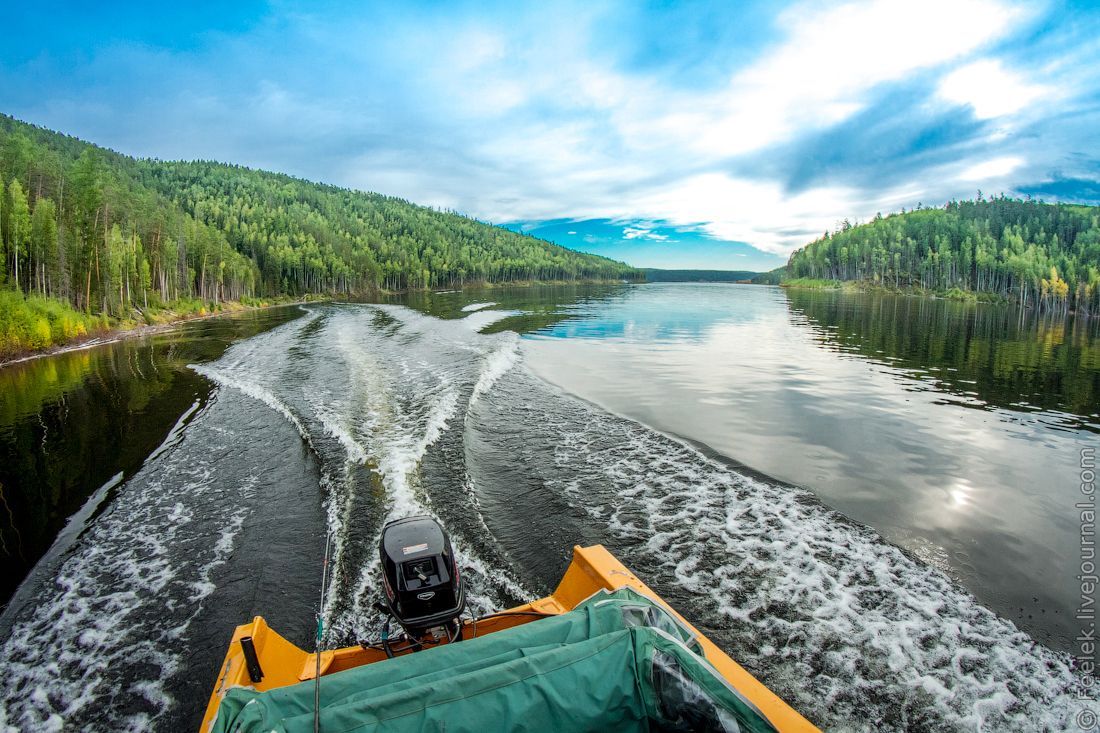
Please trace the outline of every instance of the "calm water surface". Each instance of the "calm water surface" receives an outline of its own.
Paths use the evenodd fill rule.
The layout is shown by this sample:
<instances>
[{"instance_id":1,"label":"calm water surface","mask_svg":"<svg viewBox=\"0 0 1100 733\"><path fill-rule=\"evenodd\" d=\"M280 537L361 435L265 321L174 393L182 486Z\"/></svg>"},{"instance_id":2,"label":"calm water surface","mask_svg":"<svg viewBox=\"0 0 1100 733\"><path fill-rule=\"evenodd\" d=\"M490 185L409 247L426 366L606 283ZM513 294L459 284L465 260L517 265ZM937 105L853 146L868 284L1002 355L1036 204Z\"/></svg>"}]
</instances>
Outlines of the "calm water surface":
<instances>
[{"instance_id":1,"label":"calm water surface","mask_svg":"<svg viewBox=\"0 0 1100 733\"><path fill-rule=\"evenodd\" d=\"M177 333L39 360L0 371L0 478L9 512L0 552L24 581L0 617L0 730L191 730L197 723L233 625L260 613L296 644L310 643L326 533L334 539L326 645L351 644L378 634L377 533L388 518L430 511L451 531L475 612L504 607L552 591L576 544L604 543L721 646L814 721L828 730L1063 730L1077 712L1068 647L1076 525L1073 507L1079 449L1097 443L1098 341L1090 325L1021 321L1016 312L916 299L791 292L761 287L660 284L640 286L558 287L411 294L384 303L312 305L193 325Z\"/></svg>"}]
</instances>

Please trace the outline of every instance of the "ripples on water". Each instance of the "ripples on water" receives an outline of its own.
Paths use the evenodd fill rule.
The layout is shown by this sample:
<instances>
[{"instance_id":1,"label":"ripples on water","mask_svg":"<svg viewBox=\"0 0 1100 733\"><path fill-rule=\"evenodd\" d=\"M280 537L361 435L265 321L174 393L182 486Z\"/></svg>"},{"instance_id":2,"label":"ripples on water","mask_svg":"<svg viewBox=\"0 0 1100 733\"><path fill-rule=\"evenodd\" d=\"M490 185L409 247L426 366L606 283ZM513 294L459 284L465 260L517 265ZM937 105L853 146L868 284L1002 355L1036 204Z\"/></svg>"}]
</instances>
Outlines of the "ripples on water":
<instances>
[{"instance_id":1,"label":"ripples on water","mask_svg":"<svg viewBox=\"0 0 1100 733\"><path fill-rule=\"evenodd\" d=\"M508 313L479 308L460 321L438 319L396 305L310 307L301 318L231 347L220 359L194 368L220 386L215 397L192 414L64 553L55 577L43 580L6 614L12 633L0 649L0 724L13 729L187 729L195 727L232 625L260 612L299 644L307 644L326 528L336 541L327 615L330 645L373 636L377 537L385 519L428 510L453 533L475 611L505 606L552 589L575 543L602 542L726 649L820 726L829 730L1066 729L1075 710L1068 657L1043 648L977 603L940 573L823 506L806 491L761 480L635 422L614 416L534 378L526 368L516 334L477 332Z\"/></svg>"},{"instance_id":2,"label":"ripples on water","mask_svg":"<svg viewBox=\"0 0 1100 733\"><path fill-rule=\"evenodd\" d=\"M541 376L610 411L701 444L770 476L811 489L822 501L947 572L989 606L1053 649L1074 650L1080 625L1073 617L1080 599L1075 567L1079 562L1077 469L1082 449L1096 446L1100 389L1100 338L1096 321L1035 319L1016 310L911 297L723 286L657 284L606 296L601 303L568 306L570 317L524 341L529 367Z\"/></svg>"}]
</instances>

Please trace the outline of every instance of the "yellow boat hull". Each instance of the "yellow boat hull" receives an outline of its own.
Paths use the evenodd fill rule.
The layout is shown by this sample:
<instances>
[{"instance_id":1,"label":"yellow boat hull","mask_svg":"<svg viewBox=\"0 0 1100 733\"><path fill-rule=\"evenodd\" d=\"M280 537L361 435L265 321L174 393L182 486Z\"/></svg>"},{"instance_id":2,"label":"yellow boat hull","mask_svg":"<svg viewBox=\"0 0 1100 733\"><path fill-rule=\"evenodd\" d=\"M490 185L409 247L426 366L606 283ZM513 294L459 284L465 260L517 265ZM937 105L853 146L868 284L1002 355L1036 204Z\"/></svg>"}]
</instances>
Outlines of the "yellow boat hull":
<instances>
[{"instance_id":1,"label":"yellow boat hull","mask_svg":"<svg viewBox=\"0 0 1100 733\"><path fill-rule=\"evenodd\" d=\"M250 686L262 691L293 685L316 677L317 655L298 648L271 629L262 617L258 616L250 623L236 627L207 707L199 733L207 733L211 728L225 691L235 686ZM572 610L576 605L601 589L612 591L626 585L660 602L694 631L699 632L623 565L601 545L574 548L573 559L553 595L508 610L508 614L477 621L476 634L480 636L533 621L541 615L558 615ZM704 634L697 635L707 660L726 680L765 715L778 731L793 733L819 730L710 641ZM320 674L327 675L386 659L385 653L377 649L355 646L321 652ZM244 637L251 637L263 674L262 680L254 684L250 680L240 642ZM467 621L464 627L464 631L472 622ZM513 615L525 612L531 615Z\"/></svg>"}]
</instances>

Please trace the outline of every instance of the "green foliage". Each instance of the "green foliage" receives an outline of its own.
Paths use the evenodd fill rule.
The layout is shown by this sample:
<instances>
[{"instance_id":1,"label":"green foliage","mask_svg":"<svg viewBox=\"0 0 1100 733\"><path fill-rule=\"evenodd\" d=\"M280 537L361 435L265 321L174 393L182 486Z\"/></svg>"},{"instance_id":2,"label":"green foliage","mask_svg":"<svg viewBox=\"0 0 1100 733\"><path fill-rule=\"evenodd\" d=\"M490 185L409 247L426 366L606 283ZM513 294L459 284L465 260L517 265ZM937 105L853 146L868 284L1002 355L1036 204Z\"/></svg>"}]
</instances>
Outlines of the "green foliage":
<instances>
[{"instance_id":1,"label":"green foliage","mask_svg":"<svg viewBox=\"0 0 1100 733\"><path fill-rule=\"evenodd\" d=\"M62 301L36 296L26 297L18 290L0 290L0 358L9 357L22 352L44 349L104 329L107 324L105 318L79 313Z\"/></svg>"},{"instance_id":2,"label":"green foliage","mask_svg":"<svg viewBox=\"0 0 1100 733\"><path fill-rule=\"evenodd\" d=\"M401 290L409 288L458 287L471 282L509 282L531 280L617 279L638 277L634 269L601 257L581 254L543 241L453 214L420 207L398 199L305 182L286 176L213 163L140 163L143 183L171 198L196 219L223 232L236 249L254 256L267 293L350 292L376 289Z\"/></svg>"},{"instance_id":3,"label":"green foliage","mask_svg":"<svg viewBox=\"0 0 1100 733\"><path fill-rule=\"evenodd\" d=\"M0 115L0 237L5 259L0 274L24 292L60 298L89 313L98 312L123 320L150 319L148 311L165 302L187 311L193 298L206 309L231 300L442 287L452 288L471 283L639 279L642 274L625 264L575 251L448 212L436 211L393 198L307 182L287 176L216 163L137 160Z\"/></svg>"},{"instance_id":4,"label":"green foliage","mask_svg":"<svg viewBox=\"0 0 1100 733\"><path fill-rule=\"evenodd\" d=\"M778 285L785 281L787 277L787 269L785 265L764 273L759 273L752 278L751 282L757 284Z\"/></svg>"},{"instance_id":5,"label":"green foliage","mask_svg":"<svg viewBox=\"0 0 1100 733\"><path fill-rule=\"evenodd\" d=\"M22 256L26 251L31 219L27 198L20 183L17 179L12 179L7 189L5 211L7 215L5 220L4 237L7 252L14 268L14 282L19 280L19 264Z\"/></svg>"},{"instance_id":6,"label":"green foliage","mask_svg":"<svg viewBox=\"0 0 1100 733\"><path fill-rule=\"evenodd\" d=\"M842 285L842 281L833 279L827 279L804 277L785 279L782 284L788 287L806 289L839 289Z\"/></svg>"},{"instance_id":7,"label":"green foliage","mask_svg":"<svg viewBox=\"0 0 1100 733\"><path fill-rule=\"evenodd\" d=\"M210 304L200 298L181 298L173 302L172 307L173 312L180 316L194 316L205 315L209 313Z\"/></svg>"},{"instance_id":8,"label":"green foliage","mask_svg":"<svg viewBox=\"0 0 1100 733\"><path fill-rule=\"evenodd\" d=\"M957 287L953 287L944 292L944 297L950 300L954 300L964 302L977 302L977 294L963 290Z\"/></svg>"},{"instance_id":9,"label":"green foliage","mask_svg":"<svg viewBox=\"0 0 1100 733\"><path fill-rule=\"evenodd\" d=\"M941 209L921 209L874 220L859 226L845 225L792 254L787 269L789 277L867 282L894 288L904 287L943 291L956 298L977 296L1014 299L1022 306L1060 312L1075 310L1085 313L1100 313L1100 208L1051 204L1002 197L949 203Z\"/></svg>"}]
</instances>

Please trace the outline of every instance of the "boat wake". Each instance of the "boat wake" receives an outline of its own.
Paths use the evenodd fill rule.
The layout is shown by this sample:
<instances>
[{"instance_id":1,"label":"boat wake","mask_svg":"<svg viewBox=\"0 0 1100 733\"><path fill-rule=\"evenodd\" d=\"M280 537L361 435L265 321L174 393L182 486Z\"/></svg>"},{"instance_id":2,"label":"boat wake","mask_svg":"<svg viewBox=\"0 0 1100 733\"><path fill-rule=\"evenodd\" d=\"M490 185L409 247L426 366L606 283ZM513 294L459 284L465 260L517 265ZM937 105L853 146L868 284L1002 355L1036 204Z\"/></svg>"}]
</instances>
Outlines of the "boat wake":
<instances>
[{"instance_id":1,"label":"boat wake","mask_svg":"<svg viewBox=\"0 0 1100 733\"><path fill-rule=\"evenodd\" d=\"M148 730L171 703L165 686L187 658L181 647L193 620L215 588L213 574L230 556L234 539L249 515L248 506L257 493L264 456L227 447L257 437L233 428L213 430L200 413L175 447L157 452L74 542L56 573L19 606L13 604L4 615L15 614L8 637L0 648L0 729L16 731L107 730ZM235 483L221 482L217 464L226 460L241 460ZM205 515L216 507L218 521L213 528Z\"/></svg>"},{"instance_id":2,"label":"boat wake","mask_svg":"<svg viewBox=\"0 0 1100 733\"><path fill-rule=\"evenodd\" d=\"M471 307L460 321L439 320L399 306L310 306L300 319L231 346L219 360L193 368L219 386L217 395L115 492L70 547L56 574L5 613L13 631L0 647L0 728L11 730L185 729L207 694L230 630L212 609L239 623L255 613L304 617L316 602L326 530L333 540L332 572L325 611L328 646L372 638L379 624L377 542L386 520L425 512L437 517L452 537L474 611L506 607L549 591L575 544L604 543L687 617L814 722L828 730L1064 730L1073 723L1075 678L1068 657L1047 650L986 609L939 572L823 506L805 491L762 480L647 427L610 414L546 384L522 366L521 340L514 333L482 334L478 330L507 312ZM316 525L291 515L293 507L317 503ZM275 552L291 557L284 569L264 569Z\"/></svg>"},{"instance_id":3,"label":"boat wake","mask_svg":"<svg viewBox=\"0 0 1100 733\"><path fill-rule=\"evenodd\" d=\"M564 500L577 520L579 535L603 541L660 593L733 656L822 728L830 730L1068 730L1081 708L1074 698L1077 683L1068 656L1045 648L984 607L939 571L882 540L875 532L828 509L805 490L753 478L681 442L563 394L524 370L513 370L488 397L479 421L489 430L506 425L523 427L505 432L502 454L528 451L523 462L543 474L533 480ZM529 446L547 446L545 456L531 455Z\"/></svg>"},{"instance_id":4,"label":"boat wake","mask_svg":"<svg viewBox=\"0 0 1100 733\"><path fill-rule=\"evenodd\" d=\"M424 458L429 448L445 441L461 446L462 415L459 410L489 388L514 363L519 344L514 333L483 336L475 331L503 315L499 311L475 312L456 324L393 306L348 306L311 311L311 321L301 328L285 362L265 344L252 340L231 348L219 362L193 368L219 384L255 398L282 414L310 444L321 462L330 534L334 540L332 581L325 610L329 643L351 643L373 636L381 623L372 605L378 599L379 570L376 547L382 525L389 520L421 513L433 513L447 526L466 575L469 602L474 610L489 610L532 597L494 553L492 537L470 502L440 503L431 488L440 487L454 502L453 489L467 484L461 458L426 476Z\"/></svg>"}]
</instances>

